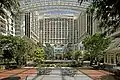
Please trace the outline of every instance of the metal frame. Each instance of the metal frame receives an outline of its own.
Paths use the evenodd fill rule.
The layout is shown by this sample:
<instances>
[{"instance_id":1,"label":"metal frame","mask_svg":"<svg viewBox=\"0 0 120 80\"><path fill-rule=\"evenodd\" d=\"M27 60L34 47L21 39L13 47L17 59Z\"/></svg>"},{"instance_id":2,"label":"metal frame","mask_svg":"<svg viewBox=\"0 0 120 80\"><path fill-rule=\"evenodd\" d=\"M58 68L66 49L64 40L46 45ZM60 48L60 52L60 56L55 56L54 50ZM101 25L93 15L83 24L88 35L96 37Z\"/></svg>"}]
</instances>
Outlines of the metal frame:
<instances>
[{"instance_id":1,"label":"metal frame","mask_svg":"<svg viewBox=\"0 0 120 80\"><path fill-rule=\"evenodd\" d=\"M83 4L81 5L76 1L78 0L74 1L76 0L33 0L35 1L31 0L25 0L21 1L21 10L24 12L39 11L41 12L39 13L44 13L42 14L49 12L50 11L63 10L67 10L65 11L70 10L72 11L70 12L77 13L78 13L82 11L85 11L87 7L90 3L91 2L83 2Z\"/></svg>"}]
</instances>

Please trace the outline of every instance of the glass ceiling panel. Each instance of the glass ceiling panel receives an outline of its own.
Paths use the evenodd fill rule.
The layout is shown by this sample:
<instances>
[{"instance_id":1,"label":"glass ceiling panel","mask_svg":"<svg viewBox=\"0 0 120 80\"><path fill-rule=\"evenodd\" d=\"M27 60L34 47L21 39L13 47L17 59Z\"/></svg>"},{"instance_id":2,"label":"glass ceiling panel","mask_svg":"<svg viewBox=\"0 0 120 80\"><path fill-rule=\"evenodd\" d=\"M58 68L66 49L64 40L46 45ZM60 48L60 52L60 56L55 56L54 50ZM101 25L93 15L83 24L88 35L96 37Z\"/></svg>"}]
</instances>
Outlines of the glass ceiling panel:
<instances>
[{"instance_id":1,"label":"glass ceiling panel","mask_svg":"<svg viewBox=\"0 0 120 80\"><path fill-rule=\"evenodd\" d=\"M91 2L87 2L90 0L86 0L85 3L84 1L82 5L79 5L78 1L77 3L78 0L22 0L20 1L21 5L21 10L26 11L24 12L29 12L33 10L37 10L43 12L46 10L50 10L50 11L51 12L46 12L52 14L53 13L54 14L58 14L56 13L60 14L58 13L63 14L69 13L70 14L76 12L74 11L78 12L79 10L79 12L83 9L85 8L86 10L86 5L87 7L90 3ZM59 9L57 10L61 9L64 10L64 9L68 11L62 11L57 12L55 11L54 10L54 9ZM68 10L73 10L71 11ZM51 10L53 10L52 12Z\"/></svg>"},{"instance_id":2,"label":"glass ceiling panel","mask_svg":"<svg viewBox=\"0 0 120 80\"><path fill-rule=\"evenodd\" d=\"M50 11L45 13L48 14L73 14L75 12L72 12L68 10L68 11L57 10L55 11Z\"/></svg>"}]
</instances>

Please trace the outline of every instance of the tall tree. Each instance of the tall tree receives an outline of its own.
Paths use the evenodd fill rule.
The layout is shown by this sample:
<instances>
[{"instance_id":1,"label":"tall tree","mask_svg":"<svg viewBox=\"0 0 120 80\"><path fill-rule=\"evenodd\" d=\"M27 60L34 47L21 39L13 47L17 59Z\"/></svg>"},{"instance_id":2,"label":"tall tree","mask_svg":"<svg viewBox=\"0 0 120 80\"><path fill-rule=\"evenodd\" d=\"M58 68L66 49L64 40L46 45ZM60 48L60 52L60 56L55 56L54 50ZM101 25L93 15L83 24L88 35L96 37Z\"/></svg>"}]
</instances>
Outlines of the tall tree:
<instances>
[{"instance_id":1,"label":"tall tree","mask_svg":"<svg viewBox=\"0 0 120 80\"><path fill-rule=\"evenodd\" d=\"M92 64L92 62L95 58L98 59L99 55L103 55L103 51L108 47L111 41L110 39L105 37L103 34L97 33L93 35L85 38L83 42L84 45L86 50L90 53L91 62ZM97 59L97 61L98 61L98 60Z\"/></svg>"},{"instance_id":2,"label":"tall tree","mask_svg":"<svg viewBox=\"0 0 120 80\"><path fill-rule=\"evenodd\" d=\"M120 0L92 0L92 2L87 11L89 13L91 13L95 15L94 17L99 21L99 26L100 28L104 28L105 30L105 34L107 32L111 33L115 32L118 27L120 27L120 10L119 6L120 4ZM78 0L82 5L83 0Z\"/></svg>"},{"instance_id":3,"label":"tall tree","mask_svg":"<svg viewBox=\"0 0 120 80\"><path fill-rule=\"evenodd\" d=\"M19 9L19 7L20 5L18 1L20 0L0 0L0 5L1 13L3 13L4 15L5 11L4 9L5 9L11 12L11 14L14 14L16 10L17 12Z\"/></svg>"},{"instance_id":4,"label":"tall tree","mask_svg":"<svg viewBox=\"0 0 120 80\"><path fill-rule=\"evenodd\" d=\"M45 53L47 57L47 59L53 59L54 55L53 52L54 54L54 50L52 46L48 43L44 44L46 45L44 48Z\"/></svg>"},{"instance_id":5,"label":"tall tree","mask_svg":"<svg viewBox=\"0 0 120 80\"><path fill-rule=\"evenodd\" d=\"M34 45L32 45L28 44L31 43L27 41L20 37L6 36L0 35L0 46L1 52L3 49L3 53L2 54L7 63L12 62L10 61L15 61L16 62L18 67L20 67L26 63L26 60L27 56L25 55L29 55L27 54L26 53L26 48L29 54L32 53L31 54L35 53L31 50L34 50L33 46L34 48Z\"/></svg>"},{"instance_id":6,"label":"tall tree","mask_svg":"<svg viewBox=\"0 0 120 80\"><path fill-rule=\"evenodd\" d=\"M40 65L42 61L42 59L43 61L45 57L43 48L37 48L34 53L34 61L38 64Z\"/></svg>"},{"instance_id":7,"label":"tall tree","mask_svg":"<svg viewBox=\"0 0 120 80\"><path fill-rule=\"evenodd\" d=\"M24 39L23 39L19 37L14 37L14 42L13 40L14 48L14 58L18 66L23 66L21 65L25 64L26 58L26 53L25 55L26 49L26 44L27 44Z\"/></svg>"},{"instance_id":8,"label":"tall tree","mask_svg":"<svg viewBox=\"0 0 120 80\"><path fill-rule=\"evenodd\" d=\"M27 61L32 61L34 57L34 51L40 46L35 43L33 42L35 41L33 41L29 38L25 36L23 36L23 38L25 41L26 42L25 46L26 52L25 50Z\"/></svg>"},{"instance_id":9,"label":"tall tree","mask_svg":"<svg viewBox=\"0 0 120 80\"><path fill-rule=\"evenodd\" d=\"M82 54L80 50L75 50L77 51L74 51L72 55L74 56L74 60L78 61L81 56L82 58Z\"/></svg>"}]
</instances>

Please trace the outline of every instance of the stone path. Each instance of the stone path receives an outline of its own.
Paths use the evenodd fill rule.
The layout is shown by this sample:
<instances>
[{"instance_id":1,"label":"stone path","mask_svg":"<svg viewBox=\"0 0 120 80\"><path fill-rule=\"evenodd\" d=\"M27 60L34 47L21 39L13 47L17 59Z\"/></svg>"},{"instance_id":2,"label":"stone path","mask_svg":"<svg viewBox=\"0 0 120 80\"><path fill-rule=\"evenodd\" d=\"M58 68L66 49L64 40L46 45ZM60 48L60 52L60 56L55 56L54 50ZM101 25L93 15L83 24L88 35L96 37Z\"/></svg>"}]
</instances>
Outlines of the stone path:
<instances>
[{"instance_id":1,"label":"stone path","mask_svg":"<svg viewBox=\"0 0 120 80\"><path fill-rule=\"evenodd\" d=\"M91 78L79 71L78 71L76 75L73 76L75 77L68 76L64 76L64 80L93 80Z\"/></svg>"},{"instance_id":2,"label":"stone path","mask_svg":"<svg viewBox=\"0 0 120 80\"><path fill-rule=\"evenodd\" d=\"M74 76L66 75L62 75L62 73L61 69L53 69L50 73L50 75L40 75L35 78L35 80L93 80L91 78L79 71L78 70ZM29 78L29 76L27 80L31 80Z\"/></svg>"}]
</instances>

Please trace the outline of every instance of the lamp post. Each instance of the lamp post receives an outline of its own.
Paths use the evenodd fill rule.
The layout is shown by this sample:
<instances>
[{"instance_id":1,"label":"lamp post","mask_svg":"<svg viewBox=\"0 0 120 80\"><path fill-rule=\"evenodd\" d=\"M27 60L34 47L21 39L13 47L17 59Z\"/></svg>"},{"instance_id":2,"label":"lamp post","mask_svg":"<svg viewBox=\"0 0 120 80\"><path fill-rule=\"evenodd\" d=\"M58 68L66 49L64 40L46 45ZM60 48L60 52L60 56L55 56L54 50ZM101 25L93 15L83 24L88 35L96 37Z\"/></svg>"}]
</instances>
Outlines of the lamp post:
<instances>
[{"instance_id":1,"label":"lamp post","mask_svg":"<svg viewBox=\"0 0 120 80\"><path fill-rule=\"evenodd\" d=\"M81 66L82 64L82 58L84 57L80 56L79 55L78 61L80 64Z\"/></svg>"}]
</instances>

